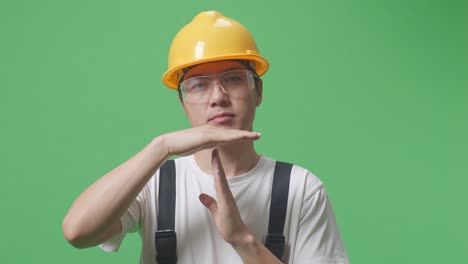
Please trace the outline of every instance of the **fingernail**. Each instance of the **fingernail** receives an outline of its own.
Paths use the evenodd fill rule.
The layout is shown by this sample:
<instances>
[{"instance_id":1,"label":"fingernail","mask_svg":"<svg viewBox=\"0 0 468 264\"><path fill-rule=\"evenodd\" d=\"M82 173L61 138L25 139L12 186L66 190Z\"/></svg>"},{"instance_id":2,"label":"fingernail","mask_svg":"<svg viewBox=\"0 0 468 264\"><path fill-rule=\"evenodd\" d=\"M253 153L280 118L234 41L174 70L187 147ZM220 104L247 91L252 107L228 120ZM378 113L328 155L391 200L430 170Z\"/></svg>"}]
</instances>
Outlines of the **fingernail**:
<instances>
[{"instance_id":1,"label":"fingernail","mask_svg":"<svg viewBox=\"0 0 468 264\"><path fill-rule=\"evenodd\" d=\"M199 200L203 203L206 203L207 201L206 197L204 195L200 194L199 196Z\"/></svg>"}]
</instances>

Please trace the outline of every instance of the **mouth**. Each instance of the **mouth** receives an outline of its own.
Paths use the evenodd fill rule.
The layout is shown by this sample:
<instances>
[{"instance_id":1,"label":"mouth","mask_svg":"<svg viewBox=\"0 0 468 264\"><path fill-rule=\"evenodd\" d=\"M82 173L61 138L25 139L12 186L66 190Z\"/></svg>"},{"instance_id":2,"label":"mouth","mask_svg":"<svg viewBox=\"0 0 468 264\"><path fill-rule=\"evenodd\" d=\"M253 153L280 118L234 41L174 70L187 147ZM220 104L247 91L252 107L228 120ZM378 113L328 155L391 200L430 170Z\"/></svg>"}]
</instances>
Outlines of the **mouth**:
<instances>
[{"instance_id":1,"label":"mouth","mask_svg":"<svg viewBox=\"0 0 468 264\"><path fill-rule=\"evenodd\" d=\"M235 116L233 113L225 112L220 113L216 114L209 118L208 122L213 122L211 121L218 122L224 122L232 120Z\"/></svg>"}]
</instances>

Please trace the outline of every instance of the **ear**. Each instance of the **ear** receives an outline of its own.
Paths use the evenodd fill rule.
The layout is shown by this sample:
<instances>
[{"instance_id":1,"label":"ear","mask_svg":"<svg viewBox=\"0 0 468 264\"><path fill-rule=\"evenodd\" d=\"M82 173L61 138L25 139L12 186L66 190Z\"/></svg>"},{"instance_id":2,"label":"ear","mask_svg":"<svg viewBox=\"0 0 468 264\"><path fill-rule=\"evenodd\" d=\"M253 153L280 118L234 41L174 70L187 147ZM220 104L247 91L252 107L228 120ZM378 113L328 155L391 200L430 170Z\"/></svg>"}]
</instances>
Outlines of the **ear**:
<instances>
[{"instance_id":1,"label":"ear","mask_svg":"<svg viewBox=\"0 0 468 264\"><path fill-rule=\"evenodd\" d=\"M260 79L258 79L257 84L257 100L256 105L257 107L260 106L260 105L262 101L263 95L263 81Z\"/></svg>"},{"instance_id":2,"label":"ear","mask_svg":"<svg viewBox=\"0 0 468 264\"><path fill-rule=\"evenodd\" d=\"M181 92L178 91L178 95L179 101L183 107L183 105L184 105L182 96Z\"/></svg>"},{"instance_id":3,"label":"ear","mask_svg":"<svg viewBox=\"0 0 468 264\"><path fill-rule=\"evenodd\" d=\"M178 97L179 101L181 106L182 106L182 108L186 116L187 116L187 113L183 98L180 92L178 95Z\"/></svg>"}]
</instances>

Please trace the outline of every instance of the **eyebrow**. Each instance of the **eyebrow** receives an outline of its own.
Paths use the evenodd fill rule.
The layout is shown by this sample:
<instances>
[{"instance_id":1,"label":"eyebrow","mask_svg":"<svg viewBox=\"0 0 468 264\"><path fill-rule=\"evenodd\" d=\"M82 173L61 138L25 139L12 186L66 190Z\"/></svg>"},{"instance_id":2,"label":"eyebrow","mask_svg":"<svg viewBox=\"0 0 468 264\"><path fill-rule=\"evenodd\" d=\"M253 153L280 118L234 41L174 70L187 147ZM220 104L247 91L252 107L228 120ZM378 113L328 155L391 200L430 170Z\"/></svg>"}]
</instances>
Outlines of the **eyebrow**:
<instances>
[{"instance_id":1,"label":"eyebrow","mask_svg":"<svg viewBox=\"0 0 468 264\"><path fill-rule=\"evenodd\" d=\"M240 66L236 66L230 67L223 71L223 73L229 71L233 70L246 69L248 69L243 66L244 65L238 65ZM206 75L200 74L192 74L194 75L186 74L188 75L184 78L185 80L195 77L206 76L210 76L215 74Z\"/></svg>"}]
</instances>

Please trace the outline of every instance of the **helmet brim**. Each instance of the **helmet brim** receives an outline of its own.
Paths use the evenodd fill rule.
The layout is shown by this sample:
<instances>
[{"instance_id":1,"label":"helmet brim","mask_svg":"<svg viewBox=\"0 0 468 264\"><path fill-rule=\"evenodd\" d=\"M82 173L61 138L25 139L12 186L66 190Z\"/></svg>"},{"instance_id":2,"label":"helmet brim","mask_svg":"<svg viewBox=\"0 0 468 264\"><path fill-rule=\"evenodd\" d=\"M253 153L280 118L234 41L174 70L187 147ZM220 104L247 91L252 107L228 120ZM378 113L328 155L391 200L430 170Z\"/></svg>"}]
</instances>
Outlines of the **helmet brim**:
<instances>
[{"instance_id":1,"label":"helmet brim","mask_svg":"<svg viewBox=\"0 0 468 264\"><path fill-rule=\"evenodd\" d=\"M162 77L162 82L168 87L174 90L178 89L178 80L181 75L182 70L188 67L194 66L200 64L211 62L226 60L234 60L238 59L245 60L250 60L255 61L255 69L259 77L263 75L268 71L269 67L269 63L263 56L256 54L248 54L242 53L240 54L232 54L226 55L207 58L194 61L190 63L182 64L165 72Z\"/></svg>"}]
</instances>

